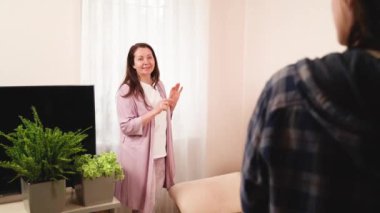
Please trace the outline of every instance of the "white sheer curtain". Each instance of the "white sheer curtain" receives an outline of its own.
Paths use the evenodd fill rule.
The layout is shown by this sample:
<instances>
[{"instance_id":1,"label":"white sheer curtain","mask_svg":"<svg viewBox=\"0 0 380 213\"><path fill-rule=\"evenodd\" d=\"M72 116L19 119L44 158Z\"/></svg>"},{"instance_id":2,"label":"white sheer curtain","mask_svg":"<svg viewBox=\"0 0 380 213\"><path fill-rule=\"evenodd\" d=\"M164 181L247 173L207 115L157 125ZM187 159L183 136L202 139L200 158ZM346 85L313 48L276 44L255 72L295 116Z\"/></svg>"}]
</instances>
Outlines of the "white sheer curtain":
<instances>
[{"instance_id":1,"label":"white sheer curtain","mask_svg":"<svg viewBox=\"0 0 380 213\"><path fill-rule=\"evenodd\" d=\"M82 24L81 83L86 84L91 84L95 85L97 152L117 149L119 141L118 123L116 113L115 98L116 92L125 75L126 57L130 46L138 42L145 42L150 44L155 50L161 74L161 80L165 83L167 93L176 82L180 82L184 88L179 102L173 116L173 131L176 166L176 182L202 177L203 171L202 163L204 158L204 152L206 136L207 85L208 51L208 0L82 0Z\"/></svg>"}]
</instances>

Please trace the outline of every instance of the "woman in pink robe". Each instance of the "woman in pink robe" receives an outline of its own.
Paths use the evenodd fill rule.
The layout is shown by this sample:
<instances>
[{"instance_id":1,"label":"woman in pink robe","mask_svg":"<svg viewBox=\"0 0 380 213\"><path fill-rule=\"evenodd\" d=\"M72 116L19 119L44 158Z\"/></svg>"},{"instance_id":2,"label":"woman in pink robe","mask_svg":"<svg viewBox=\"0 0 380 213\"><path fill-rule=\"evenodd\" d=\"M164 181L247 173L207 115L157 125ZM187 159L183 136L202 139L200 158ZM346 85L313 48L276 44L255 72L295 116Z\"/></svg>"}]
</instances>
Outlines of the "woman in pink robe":
<instances>
[{"instance_id":1,"label":"woman in pink robe","mask_svg":"<svg viewBox=\"0 0 380 213\"><path fill-rule=\"evenodd\" d=\"M164 187L168 189L174 185L174 160L172 139L171 116L182 90L181 86L177 84L172 88L168 100L166 94L163 83L159 79L159 69L154 51L150 45L143 43L137 43L130 48L127 59L127 65L126 76L117 94L117 110L120 127L120 145L118 158L123 168L125 175L125 179L116 184L115 196L119 199L122 204L130 208L139 212L152 212L155 204L155 190L159 187ZM155 160L153 157L153 153L155 122L155 117L166 110L166 157L160 158L165 160L160 169L164 169L163 186L156 186L156 176ZM147 98L140 82L150 85L159 92L162 100L154 107Z\"/></svg>"}]
</instances>

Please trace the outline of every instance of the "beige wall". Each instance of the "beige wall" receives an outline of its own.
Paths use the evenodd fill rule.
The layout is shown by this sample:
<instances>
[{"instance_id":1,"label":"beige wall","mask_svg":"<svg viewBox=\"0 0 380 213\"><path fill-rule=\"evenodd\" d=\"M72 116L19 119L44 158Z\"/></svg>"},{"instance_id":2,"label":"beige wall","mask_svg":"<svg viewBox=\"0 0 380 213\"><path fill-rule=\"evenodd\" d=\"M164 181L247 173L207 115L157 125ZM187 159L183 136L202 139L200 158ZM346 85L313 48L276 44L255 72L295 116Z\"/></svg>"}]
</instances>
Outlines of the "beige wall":
<instances>
[{"instance_id":1,"label":"beige wall","mask_svg":"<svg viewBox=\"0 0 380 213\"><path fill-rule=\"evenodd\" d=\"M244 63L245 67L243 76L244 82L243 112L245 121L247 123L258 97L260 92L266 81L273 73L281 68L302 58L307 57L313 58L322 56L327 53L334 51L340 51L344 49L338 45L336 39L335 30L329 0L322 1L318 0L305 1L303 0L281 1L273 0L246 0L245 17L245 45L244 54L245 58Z\"/></svg>"},{"instance_id":2,"label":"beige wall","mask_svg":"<svg viewBox=\"0 0 380 213\"><path fill-rule=\"evenodd\" d=\"M4 86L15 85L41 85L64 84L79 84L80 71L80 20L81 0L0 0L0 85Z\"/></svg>"},{"instance_id":3,"label":"beige wall","mask_svg":"<svg viewBox=\"0 0 380 213\"><path fill-rule=\"evenodd\" d=\"M209 39L210 43L209 50L209 62L208 109L208 121L206 153L206 176L210 176L236 170L241 161L243 134L242 118L243 88L243 72L244 67L243 63L244 35L244 0L211 0L210 15L210 24Z\"/></svg>"},{"instance_id":4,"label":"beige wall","mask_svg":"<svg viewBox=\"0 0 380 213\"><path fill-rule=\"evenodd\" d=\"M268 0L241 0L237 1L227 0L212 0L210 10L210 65L207 151L208 155L206 172L207 176L233 171L240 170L245 139L248 122L260 93L265 83L274 72L287 65L305 57L313 58L334 51L340 51L344 49L337 44L330 6L330 1L313 0L309 1L299 0L288 1Z\"/></svg>"}]
</instances>

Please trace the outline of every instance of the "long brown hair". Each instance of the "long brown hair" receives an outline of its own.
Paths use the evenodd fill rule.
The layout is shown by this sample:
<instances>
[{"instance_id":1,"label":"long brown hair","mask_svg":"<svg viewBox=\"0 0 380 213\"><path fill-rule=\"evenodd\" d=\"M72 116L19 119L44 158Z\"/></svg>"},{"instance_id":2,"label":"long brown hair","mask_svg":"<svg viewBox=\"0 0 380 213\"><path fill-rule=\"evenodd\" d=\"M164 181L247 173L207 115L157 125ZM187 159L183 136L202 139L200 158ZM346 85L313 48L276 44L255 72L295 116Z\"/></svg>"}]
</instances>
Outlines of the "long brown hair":
<instances>
[{"instance_id":1,"label":"long brown hair","mask_svg":"<svg viewBox=\"0 0 380 213\"><path fill-rule=\"evenodd\" d=\"M145 95L138 76L137 72L135 68L133 68L134 64L134 55L137 49L140 48L149 48L151 51L153 55L155 62L155 66L152 73L151 74L151 78L153 82L153 86L154 86L158 83L160 74L157 59L155 53L153 49L149 44L145 43L137 43L130 47L127 58L126 75L124 80L122 84L120 85L126 84L129 86L129 90L125 97L129 97L129 96L133 95L137 97L141 96L144 100L145 104L147 105L146 101L145 100Z\"/></svg>"},{"instance_id":2,"label":"long brown hair","mask_svg":"<svg viewBox=\"0 0 380 213\"><path fill-rule=\"evenodd\" d=\"M371 49L376 50L380 50L380 0L353 0L353 12L354 22L347 42L349 48L357 47L360 48Z\"/></svg>"}]
</instances>

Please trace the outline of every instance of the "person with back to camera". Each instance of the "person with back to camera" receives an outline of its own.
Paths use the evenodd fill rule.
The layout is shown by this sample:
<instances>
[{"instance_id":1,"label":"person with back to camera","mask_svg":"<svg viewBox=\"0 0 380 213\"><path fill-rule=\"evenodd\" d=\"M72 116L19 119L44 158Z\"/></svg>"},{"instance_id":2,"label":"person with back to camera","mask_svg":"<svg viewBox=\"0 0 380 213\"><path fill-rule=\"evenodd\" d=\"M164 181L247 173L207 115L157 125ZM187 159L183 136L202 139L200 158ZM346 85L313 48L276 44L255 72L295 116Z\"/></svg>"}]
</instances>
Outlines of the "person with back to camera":
<instances>
[{"instance_id":1,"label":"person with back to camera","mask_svg":"<svg viewBox=\"0 0 380 213\"><path fill-rule=\"evenodd\" d=\"M154 211L157 193L162 187L169 188L174 185L174 160L172 138L171 118L174 109L181 94L182 88L178 82L172 89L167 100L163 83L160 80L160 74L155 53L151 46L145 43L137 43L130 48L127 58L127 63L126 76L117 93L117 110L120 127L121 143L118 158L122 166L125 173L125 180L116 183L115 196L119 199L122 204L129 207L135 212L145 212L149 213Z\"/></svg>"},{"instance_id":2,"label":"person with back to camera","mask_svg":"<svg viewBox=\"0 0 380 213\"><path fill-rule=\"evenodd\" d=\"M332 9L339 42L348 48L342 53L334 53L315 60L304 59L290 65L273 75L266 85L259 99L249 125L242 170L242 180L240 192L243 211L255 213L270 212L308 212L318 213L335 212L380 212L380 100L378 96L380 89L380 0L332 0Z\"/></svg>"}]
</instances>

